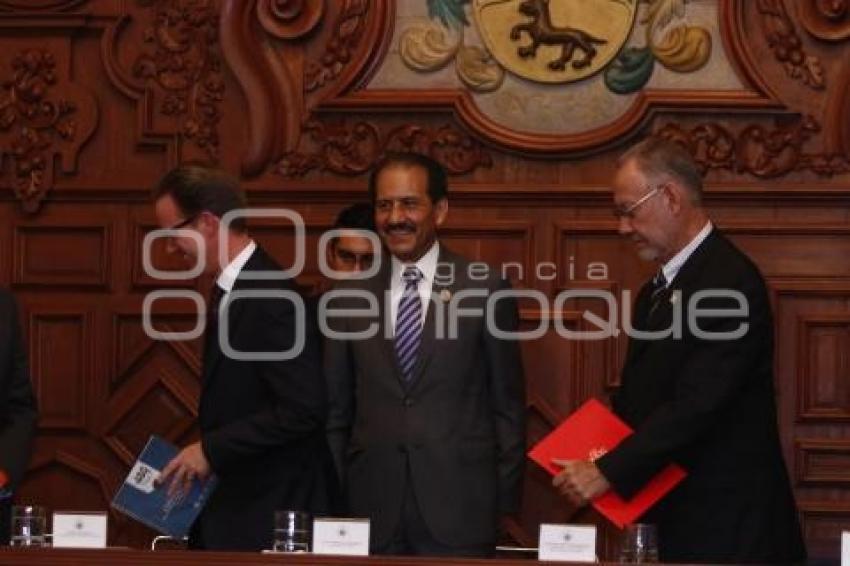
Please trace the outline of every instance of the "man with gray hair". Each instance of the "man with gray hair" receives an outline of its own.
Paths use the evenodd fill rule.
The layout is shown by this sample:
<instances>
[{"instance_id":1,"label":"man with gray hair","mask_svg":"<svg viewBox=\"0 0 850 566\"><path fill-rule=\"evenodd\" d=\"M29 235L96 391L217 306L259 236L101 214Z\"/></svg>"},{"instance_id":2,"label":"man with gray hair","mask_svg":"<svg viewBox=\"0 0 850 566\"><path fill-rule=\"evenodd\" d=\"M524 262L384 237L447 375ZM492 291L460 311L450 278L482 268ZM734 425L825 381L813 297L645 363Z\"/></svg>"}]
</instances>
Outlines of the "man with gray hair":
<instances>
[{"instance_id":1,"label":"man with gray hair","mask_svg":"<svg viewBox=\"0 0 850 566\"><path fill-rule=\"evenodd\" d=\"M620 160L613 184L615 208L620 234L633 242L641 259L661 264L656 276L639 291L633 311L634 331L630 339L619 391L612 398L613 410L636 432L595 462L559 461L564 469L552 482L573 504L581 505L611 489L626 500L634 496L653 477L672 462L681 465L689 475L640 520L657 524L661 562L788 563L805 561L805 550L778 434L773 375L773 322L765 282L755 265L712 224L702 204L702 177L690 154L677 144L651 137L629 150ZM678 320L682 334L668 331ZM681 308L686 308L686 317L673 316Z\"/></svg>"}]
</instances>

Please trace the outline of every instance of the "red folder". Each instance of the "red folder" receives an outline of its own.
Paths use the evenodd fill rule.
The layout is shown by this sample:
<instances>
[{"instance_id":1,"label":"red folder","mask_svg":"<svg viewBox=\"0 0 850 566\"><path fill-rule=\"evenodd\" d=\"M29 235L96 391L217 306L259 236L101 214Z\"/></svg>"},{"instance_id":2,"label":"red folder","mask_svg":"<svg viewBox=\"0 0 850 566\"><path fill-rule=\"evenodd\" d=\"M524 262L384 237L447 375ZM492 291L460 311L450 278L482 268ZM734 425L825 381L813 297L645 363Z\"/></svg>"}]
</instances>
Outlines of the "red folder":
<instances>
[{"instance_id":1,"label":"red folder","mask_svg":"<svg viewBox=\"0 0 850 566\"><path fill-rule=\"evenodd\" d=\"M591 398L528 452L528 456L553 475L560 471L560 467L552 463L552 459L583 460L594 460L613 448L634 431L599 401ZM594 508L620 528L632 523L687 476L685 471L677 464L670 464L652 479L629 500L624 500L611 490L591 501Z\"/></svg>"}]
</instances>

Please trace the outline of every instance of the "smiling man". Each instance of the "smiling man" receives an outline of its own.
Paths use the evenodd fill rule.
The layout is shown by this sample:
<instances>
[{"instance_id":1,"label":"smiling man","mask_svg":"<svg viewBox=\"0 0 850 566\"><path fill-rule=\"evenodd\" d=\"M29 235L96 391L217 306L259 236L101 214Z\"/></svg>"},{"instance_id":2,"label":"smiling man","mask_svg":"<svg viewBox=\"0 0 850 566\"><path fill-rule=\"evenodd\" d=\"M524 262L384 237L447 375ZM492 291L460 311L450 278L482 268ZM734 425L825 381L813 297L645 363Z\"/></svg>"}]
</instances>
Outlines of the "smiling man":
<instances>
[{"instance_id":1,"label":"smiling man","mask_svg":"<svg viewBox=\"0 0 850 566\"><path fill-rule=\"evenodd\" d=\"M439 163L418 154L396 154L387 156L374 170L369 181L377 231L389 255L372 279L343 281L338 289L359 291L374 298L380 310L374 317L344 316L330 319L337 333L325 342L325 372L330 384L331 408L328 433L347 489L350 514L371 518L372 552L382 554L490 556L494 553L498 516L518 510L524 455L524 387L518 344L497 339L485 320L485 303L493 293L508 286L494 272L471 278L468 262L438 242L437 232L448 216L447 177ZM461 308L476 312L460 319L458 336L437 335L437 310L470 290L473 295L459 302ZM519 320L513 299L494 301L494 324L503 331L515 331ZM329 302L333 309L362 309L365 303L346 296ZM373 325L380 330L367 337L353 337ZM453 272L454 278L437 276Z\"/></svg>"},{"instance_id":2,"label":"smiling man","mask_svg":"<svg viewBox=\"0 0 850 566\"><path fill-rule=\"evenodd\" d=\"M654 333L672 326L674 302L716 310L693 327L689 323L680 337L661 331L659 339L630 337L620 388L613 398L613 410L636 431L596 462L568 461L553 483L574 504L581 505L611 489L627 500L636 494L651 478L670 463L679 463L689 475L640 521L657 524L661 562L761 563L784 564L804 561L805 551L778 435L773 372L773 322L765 283L756 266L711 223L702 204L702 177L691 155L673 142L651 138L632 148L620 159L613 183L615 208L620 234L633 242L640 258L659 264L658 274L639 291L633 311L635 328ZM691 303L693 298L713 292L715 296ZM743 327L743 336L731 338Z\"/></svg>"},{"instance_id":3,"label":"smiling man","mask_svg":"<svg viewBox=\"0 0 850 566\"><path fill-rule=\"evenodd\" d=\"M326 387L320 371L319 342L312 316L298 317L294 302L283 298L231 297L235 292L293 292L294 284L282 277L280 266L247 234L245 218L236 218L226 227L221 218L246 206L237 182L221 171L186 165L166 174L154 191L155 211L159 227L180 230L169 239L168 250L191 262L204 261L206 274L216 277L207 314L199 411L200 441L188 445L163 470L162 480L175 490L195 478L205 480L213 471L220 481L192 529L189 545L195 548L256 551L271 548L274 510L297 510L319 513L331 512L336 488L336 477L324 430L327 405ZM293 349L301 332L304 346L292 359L268 360L258 354L283 353ZM218 336L221 328L234 351L242 354L231 356ZM226 320L218 304L228 304ZM256 279L258 271L275 279Z\"/></svg>"}]
</instances>

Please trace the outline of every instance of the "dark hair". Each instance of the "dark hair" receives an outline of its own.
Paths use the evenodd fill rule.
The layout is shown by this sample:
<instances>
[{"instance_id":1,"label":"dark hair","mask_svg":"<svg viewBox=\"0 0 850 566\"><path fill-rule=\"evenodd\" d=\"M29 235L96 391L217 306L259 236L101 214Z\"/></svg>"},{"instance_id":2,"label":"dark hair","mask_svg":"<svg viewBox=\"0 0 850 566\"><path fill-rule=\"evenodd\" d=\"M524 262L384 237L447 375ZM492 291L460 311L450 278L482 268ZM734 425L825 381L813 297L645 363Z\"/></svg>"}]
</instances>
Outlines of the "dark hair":
<instances>
[{"instance_id":1,"label":"dark hair","mask_svg":"<svg viewBox=\"0 0 850 566\"><path fill-rule=\"evenodd\" d=\"M195 165L182 165L171 170L162 177L154 189L153 196L155 201L166 196L171 196L180 210L187 219L206 211L220 218L229 212L246 208L245 197L236 179L221 170ZM235 232L244 232L246 225L246 217L236 217L229 226Z\"/></svg>"},{"instance_id":2,"label":"dark hair","mask_svg":"<svg viewBox=\"0 0 850 566\"><path fill-rule=\"evenodd\" d=\"M341 210L336 219L333 227L337 229L345 228L375 231L374 218L374 209L371 203L361 202L351 205Z\"/></svg>"},{"instance_id":3,"label":"dark hair","mask_svg":"<svg viewBox=\"0 0 850 566\"><path fill-rule=\"evenodd\" d=\"M657 136L650 136L629 149L617 160L620 167L629 161L634 160L640 171L647 176L668 176L673 178L685 187L688 191L694 204L700 205L702 201L703 185L703 178L700 170L692 155L680 144Z\"/></svg>"},{"instance_id":4,"label":"dark hair","mask_svg":"<svg viewBox=\"0 0 850 566\"><path fill-rule=\"evenodd\" d=\"M422 168L426 173L428 194L433 204L448 197L448 186L447 175L442 165L432 158L419 153L389 152L374 166L369 179L369 195L372 203L376 202L377 180L382 171L388 168L397 166L410 168L415 167Z\"/></svg>"}]
</instances>

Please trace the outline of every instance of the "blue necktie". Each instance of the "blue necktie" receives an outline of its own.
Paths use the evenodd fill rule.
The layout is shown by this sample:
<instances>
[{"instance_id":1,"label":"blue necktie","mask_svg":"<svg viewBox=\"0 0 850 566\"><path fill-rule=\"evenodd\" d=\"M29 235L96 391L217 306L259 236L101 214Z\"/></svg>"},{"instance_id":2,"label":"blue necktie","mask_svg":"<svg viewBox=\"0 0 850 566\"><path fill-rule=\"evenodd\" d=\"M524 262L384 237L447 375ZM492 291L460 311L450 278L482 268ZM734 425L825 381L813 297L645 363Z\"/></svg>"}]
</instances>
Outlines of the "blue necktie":
<instances>
[{"instance_id":1,"label":"blue necktie","mask_svg":"<svg viewBox=\"0 0 850 566\"><path fill-rule=\"evenodd\" d=\"M402 275L405 286L398 307L395 328L395 348L398 361L405 382L409 382L412 378L418 355L422 331L422 307L421 300L418 290L418 284L423 276L420 270L414 266L407 266Z\"/></svg>"}]
</instances>

